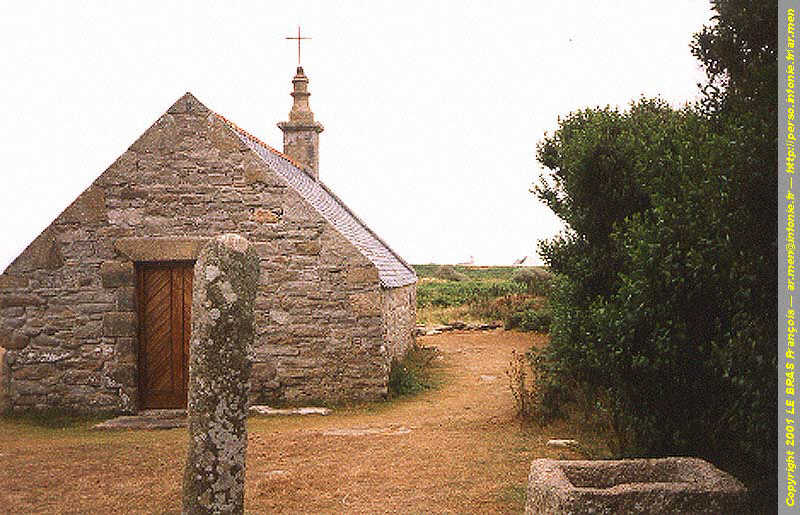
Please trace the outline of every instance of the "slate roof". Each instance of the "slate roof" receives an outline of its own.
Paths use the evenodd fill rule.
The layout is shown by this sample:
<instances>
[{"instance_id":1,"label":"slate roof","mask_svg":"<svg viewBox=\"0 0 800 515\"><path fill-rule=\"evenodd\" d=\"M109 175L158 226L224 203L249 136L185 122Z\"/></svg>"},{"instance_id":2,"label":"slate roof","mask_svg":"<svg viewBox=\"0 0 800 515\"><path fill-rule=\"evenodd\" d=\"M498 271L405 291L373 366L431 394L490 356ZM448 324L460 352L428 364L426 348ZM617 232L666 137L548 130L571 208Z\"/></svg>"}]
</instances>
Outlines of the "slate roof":
<instances>
[{"instance_id":1,"label":"slate roof","mask_svg":"<svg viewBox=\"0 0 800 515\"><path fill-rule=\"evenodd\" d=\"M344 204L345 203L321 182L312 178L294 160L263 142L221 115L217 115L273 170L277 173L339 232L376 266L381 285L386 288L393 288L415 283L418 279L413 269Z\"/></svg>"}]
</instances>

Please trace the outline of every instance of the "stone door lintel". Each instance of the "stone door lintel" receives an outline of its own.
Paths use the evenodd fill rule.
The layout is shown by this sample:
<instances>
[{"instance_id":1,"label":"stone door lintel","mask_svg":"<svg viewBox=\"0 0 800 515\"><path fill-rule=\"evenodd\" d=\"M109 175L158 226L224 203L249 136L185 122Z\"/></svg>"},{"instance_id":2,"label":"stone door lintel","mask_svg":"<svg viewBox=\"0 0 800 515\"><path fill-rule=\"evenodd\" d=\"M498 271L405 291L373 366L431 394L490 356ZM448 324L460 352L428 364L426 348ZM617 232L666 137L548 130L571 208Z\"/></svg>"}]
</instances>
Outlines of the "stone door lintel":
<instances>
[{"instance_id":1,"label":"stone door lintel","mask_svg":"<svg viewBox=\"0 0 800 515\"><path fill-rule=\"evenodd\" d=\"M195 261L202 247L208 242L210 238L186 237L152 237L138 238L133 237L129 238L120 238L114 241L114 247L117 252L134 262L191 261Z\"/></svg>"}]
</instances>

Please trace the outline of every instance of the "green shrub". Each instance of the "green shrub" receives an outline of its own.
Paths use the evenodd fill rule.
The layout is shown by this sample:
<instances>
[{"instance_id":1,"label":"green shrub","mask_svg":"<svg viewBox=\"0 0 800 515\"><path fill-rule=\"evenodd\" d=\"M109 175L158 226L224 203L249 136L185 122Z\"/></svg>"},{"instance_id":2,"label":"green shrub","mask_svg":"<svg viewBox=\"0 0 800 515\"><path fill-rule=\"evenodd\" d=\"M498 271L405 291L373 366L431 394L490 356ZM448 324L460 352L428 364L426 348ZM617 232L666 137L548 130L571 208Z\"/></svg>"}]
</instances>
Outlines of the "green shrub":
<instances>
[{"instance_id":1,"label":"green shrub","mask_svg":"<svg viewBox=\"0 0 800 515\"><path fill-rule=\"evenodd\" d=\"M528 310L538 309L545 301L545 299L522 293L520 294L512 294L490 299L487 299L471 304L470 314L483 319L495 321L505 321L511 314Z\"/></svg>"},{"instance_id":2,"label":"green shrub","mask_svg":"<svg viewBox=\"0 0 800 515\"><path fill-rule=\"evenodd\" d=\"M530 268L522 268L515 272L512 278L513 281L524 284L526 288L526 293L533 295L545 296L549 293L551 277L549 273L540 268L528 267Z\"/></svg>"},{"instance_id":3,"label":"green shrub","mask_svg":"<svg viewBox=\"0 0 800 515\"><path fill-rule=\"evenodd\" d=\"M531 366L530 355L512 350L512 356L506 374L509 380L509 386L514 399L517 416L525 420L533 421L540 425L544 425L552 419L552 412L545 409L543 396L545 392L542 386L543 384L536 375L536 368Z\"/></svg>"},{"instance_id":4,"label":"green shrub","mask_svg":"<svg viewBox=\"0 0 800 515\"><path fill-rule=\"evenodd\" d=\"M391 398L414 394L435 387L437 383L433 369L433 361L437 355L436 347L424 347L414 343L400 360L396 358L391 361L388 386Z\"/></svg>"},{"instance_id":5,"label":"green shrub","mask_svg":"<svg viewBox=\"0 0 800 515\"><path fill-rule=\"evenodd\" d=\"M451 316L489 322L506 321L516 313L512 326L528 330L543 330L549 323L544 312L522 318L522 312L540 310L546 301L544 297L550 289L551 276L542 267L479 267L427 265L413 265L421 280L417 286L417 299L418 315L425 313L422 317L428 322L431 318L430 311L438 313L461 306L467 308L458 310L458 314L447 313ZM450 274L456 274L461 280L442 280ZM443 268L449 272L440 272Z\"/></svg>"},{"instance_id":6,"label":"green shrub","mask_svg":"<svg viewBox=\"0 0 800 515\"><path fill-rule=\"evenodd\" d=\"M549 308L543 308L539 309L528 309L511 313L504 319L504 325L506 329L518 329L523 331L540 332L544 333L549 332L552 319L552 313Z\"/></svg>"}]
</instances>

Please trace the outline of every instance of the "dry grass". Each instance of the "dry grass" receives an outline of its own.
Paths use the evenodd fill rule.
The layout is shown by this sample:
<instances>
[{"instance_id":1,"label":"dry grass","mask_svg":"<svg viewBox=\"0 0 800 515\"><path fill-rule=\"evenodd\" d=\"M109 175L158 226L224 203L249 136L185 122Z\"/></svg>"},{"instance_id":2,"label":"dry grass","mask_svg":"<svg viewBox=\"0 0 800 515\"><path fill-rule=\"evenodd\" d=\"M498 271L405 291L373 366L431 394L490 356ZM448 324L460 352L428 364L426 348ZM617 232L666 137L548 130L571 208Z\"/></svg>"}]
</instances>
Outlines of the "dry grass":
<instances>
[{"instance_id":1,"label":"dry grass","mask_svg":"<svg viewBox=\"0 0 800 515\"><path fill-rule=\"evenodd\" d=\"M521 512L529 463L536 457L578 457L544 447L549 438L575 438L591 448L604 450L600 435L559 422L543 429L522 426L514 417L514 408L505 373L512 350L525 351L534 339L543 344L545 336L497 331L489 333L448 333L419 339L423 345L436 345L442 352L441 368L446 380L440 389L392 402L338 410L329 417L299 418L254 418L249 421L246 503L247 512L372 512L455 512L508 513ZM187 430L95 432L79 426L64 430L39 428L27 423L4 420L0 422L0 504L6 512L110 513L114 512L179 513L180 494ZM322 432L332 429L411 427L411 433L355 436L326 436ZM481 381L481 376L495 376L495 381Z\"/></svg>"}]
</instances>

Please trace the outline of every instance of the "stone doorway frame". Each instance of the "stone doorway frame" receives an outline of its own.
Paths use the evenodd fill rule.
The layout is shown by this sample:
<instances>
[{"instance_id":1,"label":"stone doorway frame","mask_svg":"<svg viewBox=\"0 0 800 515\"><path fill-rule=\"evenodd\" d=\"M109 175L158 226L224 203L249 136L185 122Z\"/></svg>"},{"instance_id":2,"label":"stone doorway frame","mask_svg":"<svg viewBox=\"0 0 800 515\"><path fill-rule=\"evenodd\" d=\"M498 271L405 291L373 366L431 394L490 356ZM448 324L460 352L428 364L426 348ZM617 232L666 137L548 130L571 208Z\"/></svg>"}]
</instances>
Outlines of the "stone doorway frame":
<instances>
[{"instance_id":1,"label":"stone doorway frame","mask_svg":"<svg viewBox=\"0 0 800 515\"><path fill-rule=\"evenodd\" d=\"M129 368L131 373L120 373L120 395L125 412L136 413L141 410L139 391L139 336L140 324L138 318L136 271L139 264L189 262L194 264L200 251L212 237L129 237L116 239L113 244L116 252L115 267L124 267L128 281L124 281L128 287L118 289L118 304L130 307L129 317L133 330L128 334L129 338L120 338L119 341L129 341L131 345L121 345L126 349L123 357L118 349L118 361L120 369Z\"/></svg>"}]
</instances>

